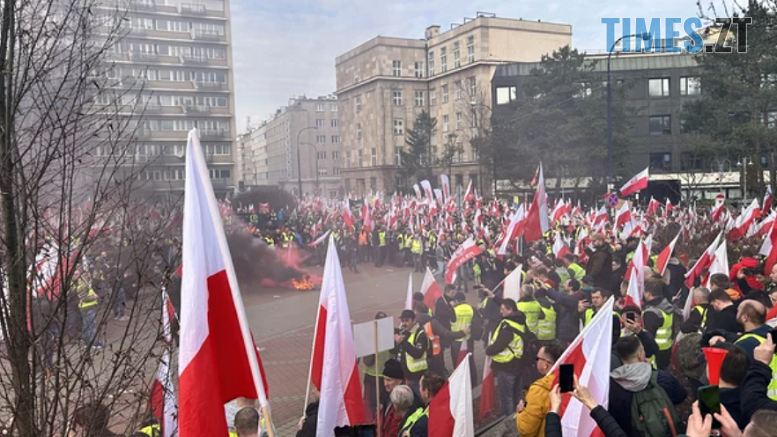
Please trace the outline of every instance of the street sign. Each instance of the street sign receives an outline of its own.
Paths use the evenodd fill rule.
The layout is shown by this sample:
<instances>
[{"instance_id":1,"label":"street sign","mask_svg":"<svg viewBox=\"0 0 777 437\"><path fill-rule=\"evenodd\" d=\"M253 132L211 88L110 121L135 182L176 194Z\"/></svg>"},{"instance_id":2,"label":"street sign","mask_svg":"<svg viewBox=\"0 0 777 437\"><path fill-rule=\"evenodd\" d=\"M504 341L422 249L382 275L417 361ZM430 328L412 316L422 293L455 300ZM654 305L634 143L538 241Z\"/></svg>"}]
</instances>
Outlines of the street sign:
<instances>
[{"instance_id":1,"label":"street sign","mask_svg":"<svg viewBox=\"0 0 777 437\"><path fill-rule=\"evenodd\" d=\"M608 205L613 208L617 206L619 201L619 196L615 193L611 193L607 199Z\"/></svg>"}]
</instances>

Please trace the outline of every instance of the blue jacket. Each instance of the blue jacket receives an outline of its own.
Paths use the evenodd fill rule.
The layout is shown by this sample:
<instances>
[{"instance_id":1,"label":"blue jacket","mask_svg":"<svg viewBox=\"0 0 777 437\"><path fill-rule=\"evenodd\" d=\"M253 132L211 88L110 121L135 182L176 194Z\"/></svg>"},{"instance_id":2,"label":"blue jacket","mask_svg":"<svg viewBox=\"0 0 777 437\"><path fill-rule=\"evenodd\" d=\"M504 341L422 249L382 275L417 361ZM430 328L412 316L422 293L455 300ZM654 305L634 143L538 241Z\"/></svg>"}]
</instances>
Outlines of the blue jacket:
<instances>
[{"instance_id":1,"label":"blue jacket","mask_svg":"<svg viewBox=\"0 0 777 437\"><path fill-rule=\"evenodd\" d=\"M548 289L546 292L547 296L554 301L558 312L556 321L557 325L556 335L559 340L563 342L570 342L574 340L579 333L579 320L578 305L580 298L563 293L553 289Z\"/></svg>"}]
</instances>

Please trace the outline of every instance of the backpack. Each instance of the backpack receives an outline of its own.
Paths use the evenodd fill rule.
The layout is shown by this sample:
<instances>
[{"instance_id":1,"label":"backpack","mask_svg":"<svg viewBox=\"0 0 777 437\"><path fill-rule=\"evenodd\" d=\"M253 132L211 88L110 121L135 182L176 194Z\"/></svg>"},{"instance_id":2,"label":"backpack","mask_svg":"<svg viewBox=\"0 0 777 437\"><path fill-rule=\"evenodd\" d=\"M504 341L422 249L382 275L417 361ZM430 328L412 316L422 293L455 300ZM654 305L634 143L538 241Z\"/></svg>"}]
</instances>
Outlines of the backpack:
<instances>
[{"instance_id":1,"label":"backpack","mask_svg":"<svg viewBox=\"0 0 777 437\"><path fill-rule=\"evenodd\" d=\"M678 436L678 429L682 423L671 401L665 391L657 383L658 372L653 370L648 385L644 390L634 393L631 407L632 427L641 437L651 437Z\"/></svg>"}]
</instances>

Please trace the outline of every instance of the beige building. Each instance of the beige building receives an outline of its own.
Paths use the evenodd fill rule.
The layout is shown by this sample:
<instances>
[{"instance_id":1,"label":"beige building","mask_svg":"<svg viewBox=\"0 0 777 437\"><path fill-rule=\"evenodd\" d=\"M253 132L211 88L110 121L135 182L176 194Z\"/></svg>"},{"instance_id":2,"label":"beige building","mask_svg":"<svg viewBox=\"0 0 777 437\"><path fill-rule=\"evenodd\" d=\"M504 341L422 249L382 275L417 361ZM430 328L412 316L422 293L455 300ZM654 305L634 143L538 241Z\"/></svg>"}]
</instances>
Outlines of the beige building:
<instances>
[{"instance_id":1,"label":"beige building","mask_svg":"<svg viewBox=\"0 0 777 437\"><path fill-rule=\"evenodd\" d=\"M316 193L329 197L336 197L341 187L340 171L341 159L341 149L340 124L338 102L332 95L313 99L302 97L292 98L287 106L281 108L268 120L241 136L241 169L243 185L277 185L282 188L297 193L300 179L303 193Z\"/></svg>"},{"instance_id":2,"label":"beige building","mask_svg":"<svg viewBox=\"0 0 777 437\"><path fill-rule=\"evenodd\" d=\"M452 191L473 181L473 186L487 189L488 185L482 182L479 157L469 142L488 125L491 114L491 79L497 65L507 62L539 61L541 56L571 43L571 25L495 17L491 14L480 13L477 18L464 20L464 24L452 25L450 30L441 32L439 26L430 26L425 33L425 39L394 38L378 36L336 58L336 83L343 143L342 174L344 189L359 194L375 190L391 191L414 181L404 181L397 171L400 160L400 150L406 146L406 133L422 110L427 110L437 121L437 131L432 141L432 152L439 159L448 150L460 150L450 162L439 165L435 173L450 173Z\"/></svg>"},{"instance_id":3,"label":"beige building","mask_svg":"<svg viewBox=\"0 0 777 437\"><path fill-rule=\"evenodd\" d=\"M126 18L121 18L130 28L128 34L114 46L109 59L113 64L108 73L116 89L130 90L125 97L131 97L135 106L144 111L143 119L138 127L135 168L141 168L139 177L146 189L158 192L182 192L184 188L185 152L188 131L197 126L216 195L221 197L235 188L235 119L231 47L229 0L200 0L194 3L183 0L106 0L100 13L107 17L115 16L118 7L120 17L127 10Z\"/></svg>"}]
</instances>

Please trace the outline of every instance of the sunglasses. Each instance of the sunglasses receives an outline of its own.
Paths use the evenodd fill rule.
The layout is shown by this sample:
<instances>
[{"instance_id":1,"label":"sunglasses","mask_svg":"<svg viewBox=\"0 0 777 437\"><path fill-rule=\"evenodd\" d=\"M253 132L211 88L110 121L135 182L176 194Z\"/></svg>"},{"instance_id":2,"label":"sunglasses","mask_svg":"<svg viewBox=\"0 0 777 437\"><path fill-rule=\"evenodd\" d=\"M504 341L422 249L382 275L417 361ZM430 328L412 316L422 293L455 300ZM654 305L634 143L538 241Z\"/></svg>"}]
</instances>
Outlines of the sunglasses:
<instances>
[{"instance_id":1,"label":"sunglasses","mask_svg":"<svg viewBox=\"0 0 777 437\"><path fill-rule=\"evenodd\" d=\"M553 363L550 361L544 358L539 356L535 356L535 361L540 362L538 361L543 361L547 362L547 363L552 365Z\"/></svg>"}]
</instances>

